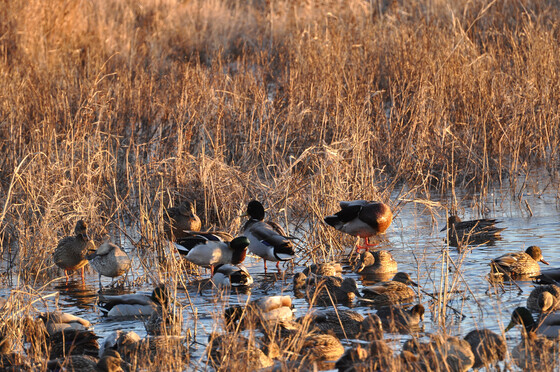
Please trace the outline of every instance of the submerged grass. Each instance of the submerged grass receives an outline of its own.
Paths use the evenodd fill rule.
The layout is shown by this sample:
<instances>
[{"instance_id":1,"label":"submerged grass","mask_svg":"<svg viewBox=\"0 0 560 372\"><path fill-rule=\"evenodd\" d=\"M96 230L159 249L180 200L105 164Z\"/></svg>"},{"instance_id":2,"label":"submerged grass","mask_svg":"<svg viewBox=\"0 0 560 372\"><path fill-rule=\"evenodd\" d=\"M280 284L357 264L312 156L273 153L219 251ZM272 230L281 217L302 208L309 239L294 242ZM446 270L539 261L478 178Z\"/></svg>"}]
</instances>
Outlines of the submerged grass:
<instances>
[{"instance_id":1,"label":"submerged grass","mask_svg":"<svg viewBox=\"0 0 560 372\"><path fill-rule=\"evenodd\" d=\"M60 275L50 258L59 239L71 232L77 218L88 220L94 239L126 233L121 226L132 226L139 235L128 237L150 277L138 279L159 282L184 265L167 256L162 224L163 208L187 200L194 201L205 226L237 233L243 223L239 217L249 199L261 199L300 240L300 264L333 259L348 242L322 224L322 218L334 210L339 200L364 198L388 201L397 213L402 203L418 201L437 216L443 206L431 204L430 193L450 193L449 210L460 208L454 188L467 188L484 196L495 182L508 182L520 200L534 169L547 170L552 184L558 184L560 121L558 117L560 49L557 21L560 8L552 1L333 1L311 2L300 1L164 0L86 2L18 0L2 2L0 32L0 237L7 281L36 285ZM444 311L448 293L462 282L460 262L450 262L445 253L437 264L442 272L453 266L456 273L449 282L433 284L443 301L437 313Z\"/></svg>"}]
</instances>

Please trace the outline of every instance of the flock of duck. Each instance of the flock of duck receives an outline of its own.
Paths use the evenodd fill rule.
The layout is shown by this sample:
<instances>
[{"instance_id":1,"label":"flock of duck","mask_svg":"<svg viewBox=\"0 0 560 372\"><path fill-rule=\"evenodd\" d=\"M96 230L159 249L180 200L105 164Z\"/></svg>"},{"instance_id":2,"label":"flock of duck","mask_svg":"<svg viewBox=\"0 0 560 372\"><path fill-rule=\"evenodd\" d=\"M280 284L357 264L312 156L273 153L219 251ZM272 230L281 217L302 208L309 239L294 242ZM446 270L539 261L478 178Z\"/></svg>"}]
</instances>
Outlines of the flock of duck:
<instances>
[{"instance_id":1,"label":"flock of duck","mask_svg":"<svg viewBox=\"0 0 560 372\"><path fill-rule=\"evenodd\" d=\"M310 304L333 308L320 311L314 309L298 319L293 319L292 297L287 295L262 297L243 306L237 305L227 308L223 316L227 330L257 328L264 334L258 345L237 334L234 341L224 335L212 334L209 340L209 363L218 369L227 352L228 361L235 359L248 369L307 369L329 360L341 371L376 370L465 371L471 368L490 367L503 360L507 352L506 338L487 329L474 329L463 339L453 336L429 335L427 342L414 338L406 341L399 356L395 356L391 347L384 339L384 333L417 333L424 318L425 309L422 304L413 304L417 295L413 288L423 291L407 272L398 272L398 265L390 252L377 249L371 238L384 233L391 224L394 215L385 203L357 200L340 203L340 211L324 219L326 224L344 233L364 239L363 244L357 244L357 257L352 259L353 271L372 279L373 283L359 290L355 278L343 277L341 264L321 263L310 265L293 276L293 296L306 299ZM185 338L181 336L182 316L169 305L175 300L164 283L155 287L151 295L134 294L104 295L100 280L98 306L104 316L142 318L149 336L143 339L133 332L118 331L107 337L100 346L87 320L57 311L43 314L30 322L42 337L34 337L50 345L48 369L119 371L142 365L140 357L149 360L162 344L172 342L181 346ZM266 273L266 261L276 262L278 271L280 262L293 260L296 256L293 240L277 223L265 220L265 209L259 201L250 201L244 216L248 217L239 236L217 231L201 232L201 223L190 201L166 210L164 226L166 236L185 259L199 266L210 268L212 282L217 286L239 287L252 285L254 279L242 264L248 251L263 259ZM490 261L490 277L508 280L526 280L536 278L537 285L527 299L527 307L515 308L505 332L517 325L523 325L523 341L511 351L513 359L522 369L544 366L552 360L560 330L560 315L553 312L560 309L560 288L554 275L540 275L539 261L546 264L539 247L531 246L525 251L505 254ZM63 238L53 252L53 262L65 272L67 284L70 272L80 270L84 280L84 267L89 263L99 275L114 278L124 275L131 268L131 260L119 246L108 241L95 248L87 233L87 224L81 220L76 223L73 236ZM462 221L456 216L450 216L445 228L448 244L459 247L471 244L482 244L499 238L501 230L493 219ZM274 361L281 351L295 347L282 341L296 335L301 337L297 352L299 357L290 362ZM356 300L372 306L377 310L365 315L339 306ZM19 362L24 370L25 364L11 354L8 339L4 336L2 368ZM340 339L364 340L345 350ZM188 350L182 346L182 352L188 359ZM228 351L233 343L236 352ZM532 312L540 314L535 321Z\"/></svg>"}]
</instances>

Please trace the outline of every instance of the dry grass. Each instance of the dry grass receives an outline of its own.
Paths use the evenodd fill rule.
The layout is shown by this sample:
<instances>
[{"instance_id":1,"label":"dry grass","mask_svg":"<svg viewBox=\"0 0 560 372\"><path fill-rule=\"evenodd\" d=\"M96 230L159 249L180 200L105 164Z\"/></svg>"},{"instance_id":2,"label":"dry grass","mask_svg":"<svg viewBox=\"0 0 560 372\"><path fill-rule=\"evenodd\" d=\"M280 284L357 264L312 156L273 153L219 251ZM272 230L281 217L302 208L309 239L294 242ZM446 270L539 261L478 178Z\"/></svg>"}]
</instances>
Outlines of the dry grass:
<instances>
[{"instance_id":1,"label":"dry grass","mask_svg":"<svg viewBox=\"0 0 560 372\"><path fill-rule=\"evenodd\" d=\"M558 176L560 132L558 105L560 98L560 47L557 21L560 9L551 1L445 1L363 0L307 2L303 1L161 0L87 2L86 1L1 1L0 12L0 187L0 239L7 280L34 284L59 275L50 258L60 236L70 234L77 218L87 219L96 240L130 225L139 232L129 240L143 256L142 266L153 268L150 280L158 281L177 263L166 258L161 219L164 207L186 199L194 200L205 225L237 233L242 223L238 217L249 199L258 198L276 212L275 216L303 237L300 263L325 259L342 250L343 242L320 222L340 200L349 199L429 199L432 192L442 193L465 187L485 194L495 182L517 184L520 175L527 177L537 168L546 170L554 181Z\"/></svg>"}]
</instances>

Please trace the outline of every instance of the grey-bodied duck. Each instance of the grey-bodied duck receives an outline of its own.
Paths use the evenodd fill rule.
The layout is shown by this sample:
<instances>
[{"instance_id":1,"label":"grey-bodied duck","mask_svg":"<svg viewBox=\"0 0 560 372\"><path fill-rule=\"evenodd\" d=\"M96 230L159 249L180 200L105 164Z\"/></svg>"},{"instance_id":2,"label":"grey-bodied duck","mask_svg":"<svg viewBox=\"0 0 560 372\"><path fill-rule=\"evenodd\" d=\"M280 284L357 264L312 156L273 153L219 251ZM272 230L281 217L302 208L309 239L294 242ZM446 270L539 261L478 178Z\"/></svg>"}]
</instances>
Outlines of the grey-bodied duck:
<instances>
[{"instance_id":1,"label":"grey-bodied duck","mask_svg":"<svg viewBox=\"0 0 560 372\"><path fill-rule=\"evenodd\" d=\"M90 264L99 275L99 283L100 289L102 289L101 280L101 276L104 276L114 278L125 274L130 268L132 263L126 252L125 252L117 245L107 241L100 246L96 251L86 256Z\"/></svg>"},{"instance_id":2,"label":"grey-bodied duck","mask_svg":"<svg viewBox=\"0 0 560 372\"><path fill-rule=\"evenodd\" d=\"M339 202L341 210L334 214L324 218L325 223L344 233L361 238L365 240L364 245L357 245L357 248L366 250L375 245L369 243L369 238L376 235L384 233L390 225L393 219L393 215L389 206L381 202L371 202L364 200L356 200L352 201L343 201Z\"/></svg>"},{"instance_id":3,"label":"grey-bodied duck","mask_svg":"<svg viewBox=\"0 0 560 372\"><path fill-rule=\"evenodd\" d=\"M477 369L483 367L489 368L490 366L494 366L498 361L503 361L507 352L507 346L505 338L488 329L476 329L469 332L464 338L470 345L475 358L474 362L473 369Z\"/></svg>"},{"instance_id":4,"label":"grey-bodied duck","mask_svg":"<svg viewBox=\"0 0 560 372\"><path fill-rule=\"evenodd\" d=\"M246 212L243 216L251 217L247 220L242 229L242 234L248 237L250 241L249 247L249 251L263 259L265 273L267 269L266 261L276 262L277 269L280 270L279 263L283 261L289 261L296 257L295 250L290 238L278 224L272 221L264 221L265 213L263 205L259 201L253 200L248 203Z\"/></svg>"},{"instance_id":5,"label":"grey-bodied duck","mask_svg":"<svg viewBox=\"0 0 560 372\"><path fill-rule=\"evenodd\" d=\"M214 276L215 267L219 265L228 264L236 265L242 263L245 259L248 247L250 243L249 238L245 236L240 236L233 238L230 234L223 232L211 231L209 232L192 232L191 235L178 239L175 245L179 253L183 255L189 261L199 266L206 267L211 269L211 276Z\"/></svg>"}]
</instances>

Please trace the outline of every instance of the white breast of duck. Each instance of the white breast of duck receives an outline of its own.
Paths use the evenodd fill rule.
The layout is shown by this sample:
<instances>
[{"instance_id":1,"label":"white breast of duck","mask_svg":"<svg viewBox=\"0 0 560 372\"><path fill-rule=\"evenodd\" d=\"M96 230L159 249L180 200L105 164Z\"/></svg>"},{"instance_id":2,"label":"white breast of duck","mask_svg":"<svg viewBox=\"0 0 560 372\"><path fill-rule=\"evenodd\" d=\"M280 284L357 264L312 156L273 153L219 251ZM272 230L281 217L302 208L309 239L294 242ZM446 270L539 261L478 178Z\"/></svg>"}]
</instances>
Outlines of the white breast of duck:
<instances>
[{"instance_id":1,"label":"white breast of duck","mask_svg":"<svg viewBox=\"0 0 560 372\"><path fill-rule=\"evenodd\" d=\"M100 295L99 302L99 308L103 315L110 317L137 317L150 316L153 312L157 310L157 304L152 300L150 296L138 294L129 294L127 295L118 295L114 296L106 295Z\"/></svg>"},{"instance_id":2,"label":"white breast of duck","mask_svg":"<svg viewBox=\"0 0 560 372\"><path fill-rule=\"evenodd\" d=\"M295 256L294 248L290 240L280 233L271 225L263 221L252 219L245 223L243 234L250 240L249 250L256 255L261 257L266 260L275 262L280 261L287 261L292 260Z\"/></svg>"}]
</instances>

